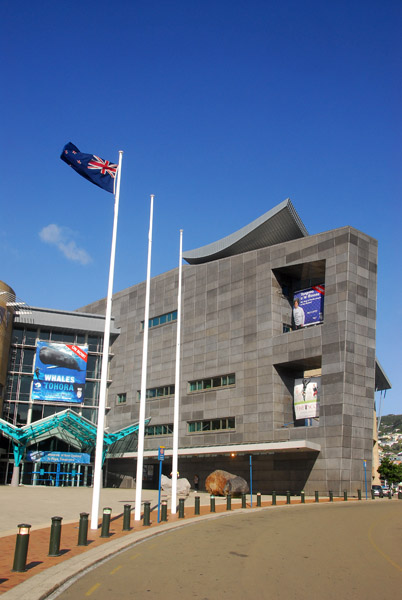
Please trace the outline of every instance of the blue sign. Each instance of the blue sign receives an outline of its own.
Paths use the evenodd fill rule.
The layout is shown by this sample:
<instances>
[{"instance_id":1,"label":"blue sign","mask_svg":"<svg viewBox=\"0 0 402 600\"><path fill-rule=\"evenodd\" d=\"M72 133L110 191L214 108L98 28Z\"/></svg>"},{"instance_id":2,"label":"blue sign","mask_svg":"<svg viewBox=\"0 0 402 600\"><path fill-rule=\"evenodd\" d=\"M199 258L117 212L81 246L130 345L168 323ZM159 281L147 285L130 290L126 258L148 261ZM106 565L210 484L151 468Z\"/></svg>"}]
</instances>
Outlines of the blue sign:
<instances>
[{"instance_id":1,"label":"blue sign","mask_svg":"<svg viewBox=\"0 0 402 600\"><path fill-rule=\"evenodd\" d=\"M160 461L164 461L165 455L165 447L159 447L158 454L158 460Z\"/></svg>"},{"instance_id":2,"label":"blue sign","mask_svg":"<svg viewBox=\"0 0 402 600\"><path fill-rule=\"evenodd\" d=\"M32 400L55 401L74 403L82 403L84 398L84 391L87 365L88 347L71 344L40 342L37 345L32 392Z\"/></svg>"},{"instance_id":3,"label":"blue sign","mask_svg":"<svg viewBox=\"0 0 402 600\"><path fill-rule=\"evenodd\" d=\"M301 291L295 292L293 299L294 303L293 313L294 317L295 326L306 326L323 322L325 289L325 285L318 285Z\"/></svg>"},{"instance_id":4,"label":"blue sign","mask_svg":"<svg viewBox=\"0 0 402 600\"><path fill-rule=\"evenodd\" d=\"M62 463L85 464L90 464L90 455L86 453L58 452L44 451L31 451L27 453L27 460L32 462L45 463Z\"/></svg>"}]
</instances>

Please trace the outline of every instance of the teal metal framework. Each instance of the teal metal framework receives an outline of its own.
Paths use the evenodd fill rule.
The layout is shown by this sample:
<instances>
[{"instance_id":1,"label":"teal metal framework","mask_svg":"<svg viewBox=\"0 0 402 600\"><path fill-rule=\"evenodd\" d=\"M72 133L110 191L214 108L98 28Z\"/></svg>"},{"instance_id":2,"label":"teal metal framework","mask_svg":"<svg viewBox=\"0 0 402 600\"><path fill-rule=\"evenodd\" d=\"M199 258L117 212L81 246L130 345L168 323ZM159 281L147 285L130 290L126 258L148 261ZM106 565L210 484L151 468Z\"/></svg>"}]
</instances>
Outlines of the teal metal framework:
<instances>
[{"instance_id":1,"label":"teal metal framework","mask_svg":"<svg viewBox=\"0 0 402 600\"><path fill-rule=\"evenodd\" d=\"M56 414L37 421L29 425L17 427L0 418L0 430L2 434L13 442L13 447L15 466L19 467L27 447L31 445L52 437L56 437L81 451L90 453L95 448L97 428L94 423L79 415L69 408ZM104 432L103 453L103 463L110 447L116 442L138 431L140 423L136 422L113 433ZM145 424L149 424L150 418L145 420Z\"/></svg>"}]
</instances>

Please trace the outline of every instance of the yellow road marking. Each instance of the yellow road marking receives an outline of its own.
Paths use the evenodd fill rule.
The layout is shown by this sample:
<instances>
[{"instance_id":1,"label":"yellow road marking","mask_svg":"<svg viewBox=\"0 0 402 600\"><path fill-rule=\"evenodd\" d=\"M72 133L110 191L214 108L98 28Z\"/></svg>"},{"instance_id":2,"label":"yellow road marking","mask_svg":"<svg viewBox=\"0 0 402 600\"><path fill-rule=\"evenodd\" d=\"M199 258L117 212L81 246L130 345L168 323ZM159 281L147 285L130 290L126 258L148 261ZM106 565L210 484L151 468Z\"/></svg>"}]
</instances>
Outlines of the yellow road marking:
<instances>
[{"instance_id":1,"label":"yellow road marking","mask_svg":"<svg viewBox=\"0 0 402 600\"><path fill-rule=\"evenodd\" d=\"M140 556L140 553L137 553L133 555L131 557L132 561L133 560Z\"/></svg>"},{"instance_id":2,"label":"yellow road marking","mask_svg":"<svg viewBox=\"0 0 402 600\"><path fill-rule=\"evenodd\" d=\"M113 569L110 573L112 575L116 573L116 572L122 568L122 565L118 565L117 567Z\"/></svg>"},{"instance_id":3,"label":"yellow road marking","mask_svg":"<svg viewBox=\"0 0 402 600\"><path fill-rule=\"evenodd\" d=\"M385 520L385 518L384 518L380 521L376 523L373 523L368 532L368 537L371 544L376 551L386 560L393 566L398 570L402 572L402 567L393 561L391 557L384 552L376 543L373 538L373 530L375 526L380 524L381 522Z\"/></svg>"},{"instance_id":4,"label":"yellow road marking","mask_svg":"<svg viewBox=\"0 0 402 600\"><path fill-rule=\"evenodd\" d=\"M91 587L86 593L86 594L84 595L89 596L100 587L101 584L99 583L97 583Z\"/></svg>"}]
</instances>

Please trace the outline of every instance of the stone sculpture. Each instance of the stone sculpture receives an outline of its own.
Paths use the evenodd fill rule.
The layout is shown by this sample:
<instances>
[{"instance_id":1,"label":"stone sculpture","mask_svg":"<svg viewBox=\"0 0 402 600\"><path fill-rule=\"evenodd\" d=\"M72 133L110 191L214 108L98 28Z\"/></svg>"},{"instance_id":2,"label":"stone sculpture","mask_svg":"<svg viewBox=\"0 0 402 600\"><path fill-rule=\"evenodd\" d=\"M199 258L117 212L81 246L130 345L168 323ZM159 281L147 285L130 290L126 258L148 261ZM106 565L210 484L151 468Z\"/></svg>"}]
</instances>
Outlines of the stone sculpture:
<instances>
[{"instance_id":1,"label":"stone sculpture","mask_svg":"<svg viewBox=\"0 0 402 600\"><path fill-rule=\"evenodd\" d=\"M190 482L185 478L177 479L177 495L185 497L189 496L191 488ZM164 491L171 493L172 485L172 480L168 477L162 474L161 479L161 486Z\"/></svg>"},{"instance_id":2,"label":"stone sculpture","mask_svg":"<svg viewBox=\"0 0 402 600\"><path fill-rule=\"evenodd\" d=\"M213 495L221 496L225 496L229 494L233 496L242 494L243 493L248 493L249 489L247 482L243 478L225 471L223 470L215 470L206 478L205 485L206 491Z\"/></svg>"}]
</instances>

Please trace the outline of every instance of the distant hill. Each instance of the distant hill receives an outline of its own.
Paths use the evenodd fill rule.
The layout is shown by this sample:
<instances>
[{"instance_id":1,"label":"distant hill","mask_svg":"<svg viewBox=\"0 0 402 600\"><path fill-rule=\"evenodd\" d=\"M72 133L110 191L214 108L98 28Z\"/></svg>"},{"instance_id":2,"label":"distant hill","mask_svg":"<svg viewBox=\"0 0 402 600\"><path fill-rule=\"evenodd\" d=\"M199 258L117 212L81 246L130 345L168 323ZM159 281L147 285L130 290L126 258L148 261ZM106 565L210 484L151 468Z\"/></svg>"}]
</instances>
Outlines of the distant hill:
<instances>
[{"instance_id":1,"label":"distant hill","mask_svg":"<svg viewBox=\"0 0 402 600\"><path fill-rule=\"evenodd\" d=\"M381 417L381 421L380 426L379 435L394 433L398 432L402 433L402 415L397 415L391 414L389 415L385 415Z\"/></svg>"}]
</instances>

